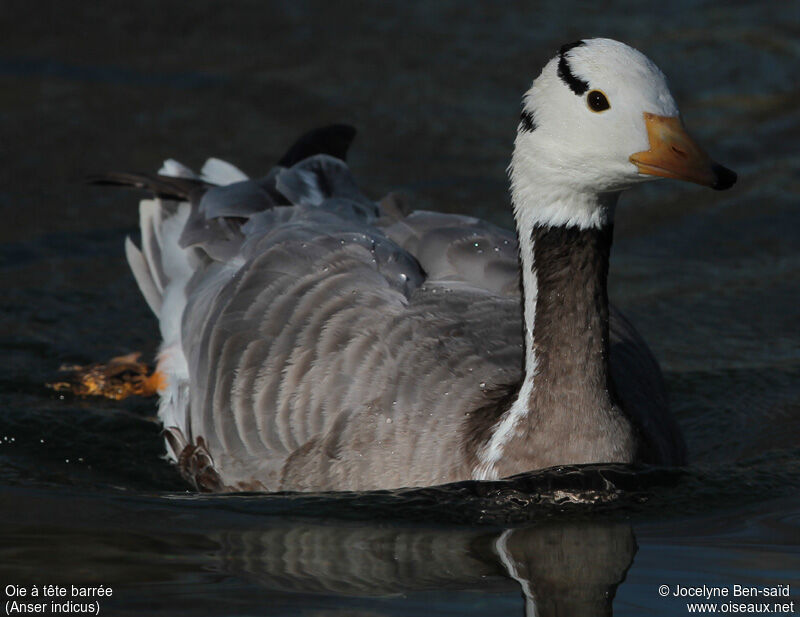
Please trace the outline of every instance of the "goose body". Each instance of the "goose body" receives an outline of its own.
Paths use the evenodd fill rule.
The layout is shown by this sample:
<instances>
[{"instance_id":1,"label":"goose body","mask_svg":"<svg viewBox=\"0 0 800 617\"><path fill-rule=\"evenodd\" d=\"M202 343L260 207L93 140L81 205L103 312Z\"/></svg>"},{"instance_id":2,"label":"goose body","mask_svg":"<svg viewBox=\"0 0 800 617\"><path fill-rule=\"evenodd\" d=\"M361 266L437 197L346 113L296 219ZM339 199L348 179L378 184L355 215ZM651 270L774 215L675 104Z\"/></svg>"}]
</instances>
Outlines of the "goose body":
<instances>
[{"instance_id":1,"label":"goose body","mask_svg":"<svg viewBox=\"0 0 800 617\"><path fill-rule=\"evenodd\" d=\"M431 485L467 479L492 479L560 464L616 462L683 463L686 449L669 409L659 366L635 329L607 300L606 281L616 199L620 191L641 180L667 175L726 189L736 176L705 157L680 129L676 107L660 71L638 52L614 40L594 39L563 47L526 94L510 170L517 234L471 217L424 212L406 214L394 195L375 204L360 192L344 160L353 132L338 125L307 134L263 179L250 179L228 163L210 159L199 176L172 160L157 175L111 174L106 180L150 188L158 198L140 203L142 248L126 243L127 256L142 293L159 319L163 339L157 371L164 377L159 410L170 456L199 488L210 490L356 490ZM660 157L656 131L674 152ZM603 108L592 88L600 89L610 108Z\"/></svg>"}]
</instances>

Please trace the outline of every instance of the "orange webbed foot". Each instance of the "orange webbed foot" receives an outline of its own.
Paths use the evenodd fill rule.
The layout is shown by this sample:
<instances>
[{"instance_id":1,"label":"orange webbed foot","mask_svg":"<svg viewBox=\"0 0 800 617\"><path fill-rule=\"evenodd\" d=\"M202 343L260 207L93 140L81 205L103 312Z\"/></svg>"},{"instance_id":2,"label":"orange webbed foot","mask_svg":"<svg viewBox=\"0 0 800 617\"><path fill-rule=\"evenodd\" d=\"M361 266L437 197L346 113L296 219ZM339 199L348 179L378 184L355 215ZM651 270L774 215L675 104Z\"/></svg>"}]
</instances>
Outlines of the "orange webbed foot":
<instances>
[{"instance_id":1,"label":"orange webbed foot","mask_svg":"<svg viewBox=\"0 0 800 617\"><path fill-rule=\"evenodd\" d=\"M157 394L165 385L164 375L156 370L151 373L147 364L139 361L140 353L135 352L130 354L113 358L105 364L97 363L85 366L75 365L67 365L60 367L60 371L70 373L65 380L47 384L48 387L58 392L68 392L80 396L99 396L115 400L120 400L133 396L151 397Z\"/></svg>"}]
</instances>

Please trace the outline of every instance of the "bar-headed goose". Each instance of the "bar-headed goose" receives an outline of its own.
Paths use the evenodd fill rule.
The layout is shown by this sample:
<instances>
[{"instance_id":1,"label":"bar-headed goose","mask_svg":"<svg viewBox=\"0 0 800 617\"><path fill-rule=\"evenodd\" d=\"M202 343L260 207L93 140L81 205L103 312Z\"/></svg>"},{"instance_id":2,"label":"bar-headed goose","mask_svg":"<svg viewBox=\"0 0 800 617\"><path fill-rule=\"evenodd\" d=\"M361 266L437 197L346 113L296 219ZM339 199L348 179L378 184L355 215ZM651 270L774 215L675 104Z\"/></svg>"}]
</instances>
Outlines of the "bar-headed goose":
<instances>
[{"instance_id":1,"label":"bar-headed goose","mask_svg":"<svg viewBox=\"0 0 800 617\"><path fill-rule=\"evenodd\" d=\"M725 190L735 182L735 173L712 162L685 132L663 73L639 51L609 39L590 39L563 46L526 93L509 171L517 235L471 217L419 212L403 215L392 197L377 204L362 196L343 160L354 131L334 125L303 136L265 178L251 181L235 167L212 158L199 177L175 161L166 162L159 175L109 174L104 180L150 188L158 198L140 203L142 250L127 241L126 254L142 293L159 319L163 339L156 377L168 452L186 477L205 490L355 490L430 485L468 479L492 479L561 464L616 462L683 463L686 449L670 413L659 367L635 329L608 303L606 285L615 206L621 190L662 175Z\"/></svg>"}]
</instances>

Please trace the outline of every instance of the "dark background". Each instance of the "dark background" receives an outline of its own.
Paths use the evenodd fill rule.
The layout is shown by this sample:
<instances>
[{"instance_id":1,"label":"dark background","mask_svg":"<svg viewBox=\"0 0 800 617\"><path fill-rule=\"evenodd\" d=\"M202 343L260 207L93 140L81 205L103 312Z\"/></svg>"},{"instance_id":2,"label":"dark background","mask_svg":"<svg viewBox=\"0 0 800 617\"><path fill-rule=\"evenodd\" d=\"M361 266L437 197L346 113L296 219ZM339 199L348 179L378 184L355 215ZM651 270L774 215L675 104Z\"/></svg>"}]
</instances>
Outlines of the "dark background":
<instances>
[{"instance_id":1,"label":"dark background","mask_svg":"<svg viewBox=\"0 0 800 617\"><path fill-rule=\"evenodd\" d=\"M83 175L106 170L156 170L170 156L198 169L209 155L228 159L250 174L264 174L296 136L315 125L346 121L360 130L349 161L365 192L376 199L392 189L408 193L416 207L466 213L511 225L506 174L522 94L562 43L593 36L616 37L643 51L665 71L691 134L718 160L739 172L740 182L724 194L668 181L638 187L621 199L612 258L611 298L634 319L663 365L675 410L688 440L691 462L683 481L657 492L651 502L588 518L632 521L641 548L615 602L616 615L683 614L656 594L657 584L770 584L798 582L800 455L800 229L798 155L800 132L800 4L788 2L474 2L27 2L4 0L0 25L0 420L0 583L104 582L118 589L117 614L140 609L165 614L338 614L339 595L311 596L300 590L277 603L274 588L224 564L232 545L219 539L233 529L282 525L300 515L327 521L351 517L351 506L322 498L310 505L287 498L246 502L255 511L237 515L237 500L193 496L164 460L152 401L110 402L59 397L43 387L62 363L89 363L138 349L152 356L158 344L157 327L129 274L121 246L126 234L137 235L136 195L84 186ZM386 600L348 599L347 614L411 614L421 606L442 614L519 614L519 589L436 592L420 596L398 584ZM430 510L430 524L439 529L462 504L452 495ZM392 506L399 520L410 502L400 497ZM541 514L534 508L522 516L535 525ZM424 563L413 559L400 565L412 571Z\"/></svg>"}]
</instances>

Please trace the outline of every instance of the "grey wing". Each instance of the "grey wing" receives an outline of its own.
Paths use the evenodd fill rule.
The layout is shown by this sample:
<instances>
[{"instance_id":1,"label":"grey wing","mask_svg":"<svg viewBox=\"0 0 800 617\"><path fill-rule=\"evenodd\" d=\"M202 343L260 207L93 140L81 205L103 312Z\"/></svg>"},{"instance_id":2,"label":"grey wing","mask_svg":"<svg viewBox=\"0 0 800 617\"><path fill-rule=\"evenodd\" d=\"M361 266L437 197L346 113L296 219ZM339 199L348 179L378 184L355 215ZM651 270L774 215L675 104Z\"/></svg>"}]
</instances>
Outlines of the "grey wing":
<instances>
[{"instance_id":1,"label":"grey wing","mask_svg":"<svg viewBox=\"0 0 800 617\"><path fill-rule=\"evenodd\" d=\"M276 183L297 205L272 207L255 214L242 207L236 214L248 220L231 234L228 227L187 226L186 246L195 246L206 261L189 283L182 327L183 347L191 377L188 440L201 436L227 486L277 488L366 488L357 479L368 474L373 485L382 487L445 482L462 476L452 461L465 411L479 406L491 385L518 380L521 363L518 298L501 298L462 279L447 281L426 276L419 260L372 224L379 214L372 203L331 187L330 172L279 175ZM320 198L318 178L325 173L327 193ZM292 171L309 171L309 165ZM384 448L371 447L377 440Z\"/></svg>"},{"instance_id":2,"label":"grey wing","mask_svg":"<svg viewBox=\"0 0 800 617\"><path fill-rule=\"evenodd\" d=\"M437 280L453 286L461 283L490 291L500 296L519 299L520 288L516 238L513 233L475 218L431 212L415 212L385 228L386 234L415 255L433 282ZM635 328L614 305L610 305L610 368L617 397L622 407L637 427L643 439L641 456L643 461L662 464L684 464L686 459L686 449L679 427L670 412L666 387L658 364L644 340ZM521 326L509 332L515 335ZM522 316L518 314L513 317L518 321ZM515 357L511 362L516 363L521 360Z\"/></svg>"},{"instance_id":3,"label":"grey wing","mask_svg":"<svg viewBox=\"0 0 800 617\"><path fill-rule=\"evenodd\" d=\"M195 274L186 286L181 339L191 378L187 431L189 441L201 436L227 487L277 489L287 487L353 489L431 484L467 477L465 470L452 468L466 412L481 407L492 389L519 381L522 363L521 313L516 241L512 233L470 217L421 212L391 220L358 192L344 163L318 155L259 180L212 189L193 205L180 244L196 251ZM676 445L662 443L657 436L665 427L673 442L679 438L668 414L659 371L644 343L629 323L613 311L611 363L619 396L647 436L656 460ZM370 486L359 482L361 475L370 477Z\"/></svg>"},{"instance_id":4,"label":"grey wing","mask_svg":"<svg viewBox=\"0 0 800 617\"><path fill-rule=\"evenodd\" d=\"M368 471L373 487L444 482L458 477L451 455L465 411L477 407L486 388L518 378L522 348L511 330L518 330L515 301L500 302L486 291L463 288L450 292L423 282L418 264L390 241L349 230L337 231L308 224L284 231L278 242L267 236L253 246L253 255L236 273L220 270L210 287L207 279L191 293L184 320L184 349L192 377L190 434L202 436L229 485L248 484L254 476L271 491L281 487L366 488L356 480ZM384 449L371 447L381 441Z\"/></svg>"},{"instance_id":5,"label":"grey wing","mask_svg":"<svg viewBox=\"0 0 800 617\"><path fill-rule=\"evenodd\" d=\"M430 280L456 284L461 283L506 297L519 296L519 273L517 240L514 233L473 217L423 211L417 211L383 228L386 235L416 258Z\"/></svg>"}]
</instances>

